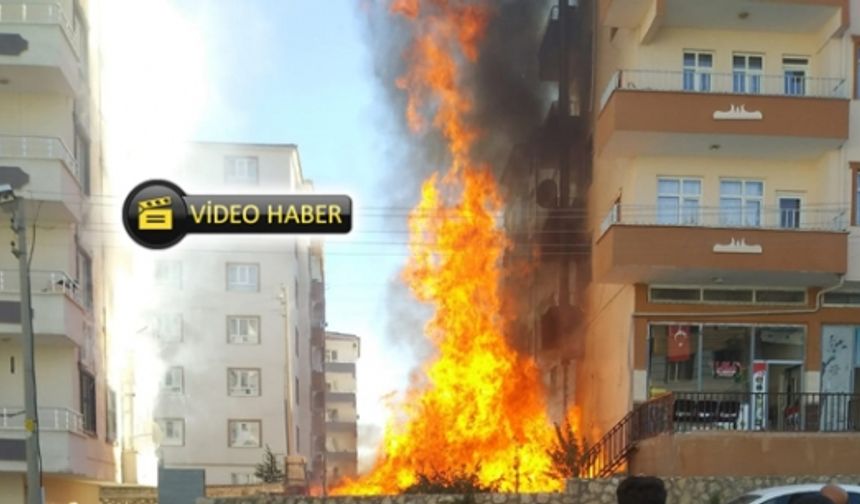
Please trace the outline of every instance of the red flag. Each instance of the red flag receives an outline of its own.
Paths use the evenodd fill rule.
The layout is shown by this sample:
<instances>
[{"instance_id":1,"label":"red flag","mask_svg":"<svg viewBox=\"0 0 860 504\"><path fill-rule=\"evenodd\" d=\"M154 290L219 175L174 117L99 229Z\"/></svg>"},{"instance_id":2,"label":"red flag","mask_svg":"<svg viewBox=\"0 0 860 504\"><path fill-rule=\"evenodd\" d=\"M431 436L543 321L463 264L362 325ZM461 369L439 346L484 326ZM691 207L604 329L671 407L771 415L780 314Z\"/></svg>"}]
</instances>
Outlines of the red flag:
<instances>
[{"instance_id":1,"label":"red flag","mask_svg":"<svg viewBox=\"0 0 860 504\"><path fill-rule=\"evenodd\" d=\"M691 355L690 330L690 326L668 326L667 342L668 346L667 353L667 360L670 362L679 362L689 360Z\"/></svg>"}]
</instances>

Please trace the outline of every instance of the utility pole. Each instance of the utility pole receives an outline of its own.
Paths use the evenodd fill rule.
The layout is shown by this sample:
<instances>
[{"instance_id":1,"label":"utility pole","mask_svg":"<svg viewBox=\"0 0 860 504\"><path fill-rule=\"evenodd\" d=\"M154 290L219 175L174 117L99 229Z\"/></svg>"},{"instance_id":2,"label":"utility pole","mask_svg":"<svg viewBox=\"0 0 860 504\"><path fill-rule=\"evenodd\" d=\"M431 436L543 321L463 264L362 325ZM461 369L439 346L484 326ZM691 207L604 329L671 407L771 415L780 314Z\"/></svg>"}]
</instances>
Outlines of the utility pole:
<instances>
[{"instance_id":1,"label":"utility pole","mask_svg":"<svg viewBox=\"0 0 860 504\"><path fill-rule=\"evenodd\" d=\"M34 352L34 338L32 322L31 296L28 254L26 236L25 201L16 197L12 229L18 234L12 252L19 260L21 307L22 342L24 361L25 423L26 438L25 443L27 470L27 504L42 504L41 471L41 462L39 454L39 431L36 398L36 386Z\"/></svg>"}]
</instances>

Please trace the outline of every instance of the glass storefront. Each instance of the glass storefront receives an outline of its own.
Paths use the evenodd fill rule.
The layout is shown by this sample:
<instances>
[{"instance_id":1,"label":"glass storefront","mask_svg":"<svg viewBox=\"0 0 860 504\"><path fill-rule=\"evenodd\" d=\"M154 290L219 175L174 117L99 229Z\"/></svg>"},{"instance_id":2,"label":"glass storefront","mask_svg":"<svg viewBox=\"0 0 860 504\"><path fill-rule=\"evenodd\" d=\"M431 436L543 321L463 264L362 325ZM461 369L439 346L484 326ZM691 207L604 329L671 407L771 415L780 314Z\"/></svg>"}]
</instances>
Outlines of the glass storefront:
<instances>
[{"instance_id":1,"label":"glass storefront","mask_svg":"<svg viewBox=\"0 0 860 504\"><path fill-rule=\"evenodd\" d=\"M652 396L667 392L752 392L752 374L754 362L765 362L773 371L777 371L781 392L799 392L802 363L804 357L805 328L792 326L762 326L718 324L652 324L650 328L649 347L649 388Z\"/></svg>"}]
</instances>

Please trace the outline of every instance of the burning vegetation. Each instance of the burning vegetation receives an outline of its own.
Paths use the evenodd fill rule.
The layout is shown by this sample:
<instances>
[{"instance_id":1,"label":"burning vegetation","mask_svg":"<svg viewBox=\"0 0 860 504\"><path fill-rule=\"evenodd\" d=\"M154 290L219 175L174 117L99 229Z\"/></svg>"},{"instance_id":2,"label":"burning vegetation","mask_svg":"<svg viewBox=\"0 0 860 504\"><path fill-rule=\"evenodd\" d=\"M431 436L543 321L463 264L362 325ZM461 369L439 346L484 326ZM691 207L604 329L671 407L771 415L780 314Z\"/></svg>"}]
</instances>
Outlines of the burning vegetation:
<instances>
[{"instance_id":1,"label":"burning vegetation","mask_svg":"<svg viewBox=\"0 0 860 504\"><path fill-rule=\"evenodd\" d=\"M414 39L405 54L409 68L395 83L408 95L406 119L411 130L418 135L432 127L444 137L449 161L447 172L432 175L422 186L421 199L409 216L411 256L403 276L416 298L431 305L435 311L424 332L436 350L436 355L421 367L423 382L413 384L398 407L397 420L387 427L378 460L365 476L345 483L331 493L343 495L386 494L421 491L427 493L482 491L527 492L560 490L570 470L558 466L579 463L573 430L555 430L546 413L544 391L535 362L512 349L503 331L506 322L499 290L504 273L501 258L509 243L500 222L504 204L489 166L476 160L471 152L482 133L469 122L474 103L464 83L464 72L478 59L480 44L492 14L490 5L449 0L396 0L390 10L409 21Z\"/></svg>"}]
</instances>

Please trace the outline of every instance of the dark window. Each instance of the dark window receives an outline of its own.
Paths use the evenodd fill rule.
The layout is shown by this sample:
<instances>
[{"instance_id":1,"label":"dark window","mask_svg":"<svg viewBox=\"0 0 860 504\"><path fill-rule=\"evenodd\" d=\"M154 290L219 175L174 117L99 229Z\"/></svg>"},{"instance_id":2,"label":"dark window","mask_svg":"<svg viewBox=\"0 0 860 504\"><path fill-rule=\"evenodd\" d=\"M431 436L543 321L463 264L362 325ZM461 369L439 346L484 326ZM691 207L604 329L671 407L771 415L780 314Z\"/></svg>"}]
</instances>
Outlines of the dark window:
<instances>
[{"instance_id":1,"label":"dark window","mask_svg":"<svg viewBox=\"0 0 860 504\"><path fill-rule=\"evenodd\" d=\"M849 504L860 504L860 493L850 492L849 495Z\"/></svg>"},{"instance_id":2,"label":"dark window","mask_svg":"<svg viewBox=\"0 0 860 504\"><path fill-rule=\"evenodd\" d=\"M299 406L300 400L300 396L299 381L298 377L295 377L295 404Z\"/></svg>"},{"instance_id":3,"label":"dark window","mask_svg":"<svg viewBox=\"0 0 860 504\"><path fill-rule=\"evenodd\" d=\"M77 271L78 280L82 289L82 299L85 306L89 311L93 308L93 280L92 275L93 269L92 264L92 260L86 252L79 248L78 251L78 273Z\"/></svg>"},{"instance_id":4,"label":"dark window","mask_svg":"<svg viewBox=\"0 0 860 504\"><path fill-rule=\"evenodd\" d=\"M295 351L295 355L299 357L299 332L297 327L294 327Z\"/></svg>"},{"instance_id":5,"label":"dark window","mask_svg":"<svg viewBox=\"0 0 860 504\"><path fill-rule=\"evenodd\" d=\"M781 228L800 228L801 204L800 199L795 197L783 197L779 199L780 225Z\"/></svg>"},{"instance_id":6,"label":"dark window","mask_svg":"<svg viewBox=\"0 0 860 504\"><path fill-rule=\"evenodd\" d=\"M830 293L826 293L823 298L824 304L835 305L860 305L860 292L832 292Z\"/></svg>"},{"instance_id":7,"label":"dark window","mask_svg":"<svg viewBox=\"0 0 860 504\"><path fill-rule=\"evenodd\" d=\"M717 289L705 289L703 294L705 301L718 302L752 302L753 298L753 292L749 290Z\"/></svg>"},{"instance_id":8,"label":"dark window","mask_svg":"<svg viewBox=\"0 0 860 504\"><path fill-rule=\"evenodd\" d=\"M701 297L700 289L668 288L652 288L650 291L652 301L700 301Z\"/></svg>"},{"instance_id":9,"label":"dark window","mask_svg":"<svg viewBox=\"0 0 860 504\"><path fill-rule=\"evenodd\" d=\"M799 304L803 304L806 300L805 291L770 290L757 290L755 295L756 297L756 302L761 303Z\"/></svg>"},{"instance_id":10,"label":"dark window","mask_svg":"<svg viewBox=\"0 0 860 504\"><path fill-rule=\"evenodd\" d=\"M113 443L116 439L117 428L116 407L116 392L108 389L107 401L106 442Z\"/></svg>"},{"instance_id":11,"label":"dark window","mask_svg":"<svg viewBox=\"0 0 860 504\"><path fill-rule=\"evenodd\" d=\"M860 165L854 164L852 162L852 184L853 188L852 195L853 208L852 219L852 224L856 226L860 226Z\"/></svg>"},{"instance_id":12,"label":"dark window","mask_svg":"<svg viewBox=\"0 0 860 504\"><path fill-rule=\"evenodd\" d=\"M78 171L77 176L85 194L90 196L90 141L87 137L82 126L75 119L74 124L74 156L77 163L77 167Z\"/></svg>"},{"instance_id":13,"label":"dark window","mask_svg":"<svg viewBox=\"0 0 860 504\"><path fill-rule=\"evenodd\" d=\"M83 416L83 428L87 433L95 434L97 429L96 406L96 386L94 376L86 371L80 370L80 398L81 412Z\"/></svg>"}]
</instances>

